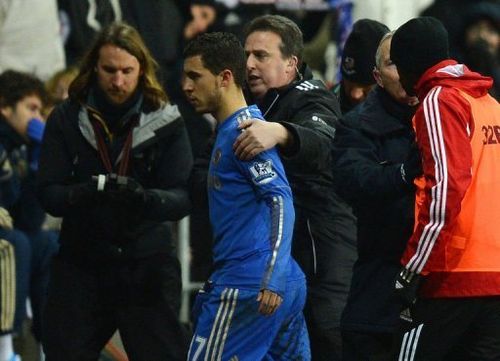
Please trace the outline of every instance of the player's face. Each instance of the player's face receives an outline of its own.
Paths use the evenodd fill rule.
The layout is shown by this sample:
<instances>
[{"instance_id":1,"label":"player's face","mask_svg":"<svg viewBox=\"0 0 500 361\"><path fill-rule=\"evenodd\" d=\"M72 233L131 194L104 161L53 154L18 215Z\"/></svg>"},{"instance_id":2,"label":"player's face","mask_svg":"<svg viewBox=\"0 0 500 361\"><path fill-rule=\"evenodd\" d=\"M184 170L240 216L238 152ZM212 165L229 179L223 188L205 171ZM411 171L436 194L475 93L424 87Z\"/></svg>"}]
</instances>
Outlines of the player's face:
<instances>
[{"instance_id":1,"label":"player's face","mask_svg":"<svg viewBox=\"0 0 500 361\"><path fill-rule=\"evenodd\" d=\"M138 59L123 49L114 45L107 44L100 48L96 69L98 85L103 91L111 103L118 105L122 104L128 100L135 91L138 85L141 72L140 65Z\"/></svg>"},{"instance_id":2,"label":"player's face","mask_svg":"<svg viewBox=\"0 0 500 361\"><path fill-rule=\"evenodd\" d=\"M209 113L214 114L217 110L220 103L220 97L218 77L210 72L207 68L204 67L201 57L198 55L185 59L184 64L183 90L188 100L193 106L198 113Z\"/></svg>"},{"instance_id":3,"label":"player's face","mask_svg":"<svg viewBox=\"0 0 500 361\"><path fill-rule=\"evenodd\" d=\"M17 133L23 136L27 135L27 129L29 121L34 118L42 120L42 102L39 96L35 95L28 95L23 98L12 107L8 106L1 108L1 111L6 120Z\"/></svg>"},{"instance_id":4,"label":"player's face","mask_svg":"<svg viewBox=\"0 0 500 361\"><path fill-rule=\"evenodd\" d=\"M294 78L296 71L294 62L290 59L284 59L280 47L282 43L281 37L276 33L268 31L254 31L246 38L245 47L245 51L247 55L247 79L250 91L256 99L262 99L268 90L272 88L279 88L288 84Z\"/></svg>"},{"instance_id":5,"label":"player's face","mask_svg":"<svg viewBox=\"0 0 500 361\"><path fill-rule=\"evenodd\" d=\"M382 43L380 51L381 61L379 68L375 72L375 76L378 84L386 90L392 98L399 102L407 104L416 104L417 101L415 97L409 97L401 84L397 68L390 58L390 51L391 37Z\"/></svg>"}]
</instances>

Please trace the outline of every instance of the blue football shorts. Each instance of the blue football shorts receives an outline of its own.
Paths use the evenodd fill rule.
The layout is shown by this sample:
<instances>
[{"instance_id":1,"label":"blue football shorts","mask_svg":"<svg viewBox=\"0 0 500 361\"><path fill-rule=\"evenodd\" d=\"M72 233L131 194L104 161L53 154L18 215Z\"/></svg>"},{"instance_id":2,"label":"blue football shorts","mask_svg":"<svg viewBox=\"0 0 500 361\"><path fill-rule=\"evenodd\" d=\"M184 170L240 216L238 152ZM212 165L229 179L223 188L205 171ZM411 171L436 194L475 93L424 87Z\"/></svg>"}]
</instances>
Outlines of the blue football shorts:
<instances>
[{"instance_id":1,"label":"blue football shorts","mask_svg":"<svg viewBox=\"0 0 500 361\"><path fill-rule=\"evenodd\" d=\"M271 316L264 316L258 312L259 302L257 302L258 290L254 289L229 288L215 285L206 287L198 293L193 312L193 318L195 322L195 332L189 350L188 361L207 361L218 360L225 361L294 360L307 361L311 359L308 334L302 310L304 306L306 297L306 287L305 280L289 281L282 304Z\"/></svg>"}]
</instances>

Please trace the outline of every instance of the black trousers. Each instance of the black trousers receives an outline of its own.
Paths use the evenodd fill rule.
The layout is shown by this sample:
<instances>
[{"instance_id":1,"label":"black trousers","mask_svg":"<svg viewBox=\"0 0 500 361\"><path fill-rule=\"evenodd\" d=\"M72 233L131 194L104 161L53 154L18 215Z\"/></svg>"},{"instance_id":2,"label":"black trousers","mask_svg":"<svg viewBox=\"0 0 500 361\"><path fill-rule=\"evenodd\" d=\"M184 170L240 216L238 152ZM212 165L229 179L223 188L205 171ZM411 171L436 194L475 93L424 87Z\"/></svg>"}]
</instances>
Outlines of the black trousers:
<instances>
[{"instance_id":1,"label":"black trousers","mask_svg":"<svg viewBox=\"0 0 500 361\"><path fill-rule=\"evenodd\" d=\"M395 333L377 333L346 331L342 331L342 361L390 361L394 352Z\"/></svg>"},{"instance_id":2,"label":"black trousers","mask_svg":"<svg viewBox=\"0 0 500 361\"><path fill-rule=\"evenodd\" d=\"M86 269L56 257L53 261L47 302L44 314L42 341L47 361L97 361L101 351L113 334L118 329L130 361L186 360L188 340L178 318L181 288L179 263L175 257L164 255L158 255L125 263Z\"/></svg>"},{"instance_id":3,"label":"black trousers","mask_svg":"<svg viewBox=\"0 0 500 361\"><path fill-rule=\"evenodd\" d=\"M395 360L412 361L500 361L500 296L492 297L422 299L418 301L410 311L411 321L403 325L400 350Z\"/></svg>"},{"instance_id":4,"label":"black trousers","mask_svg":"<svg viewBox=\"0 0 500 361\"><path fill-rule=\"evenodd\" d=\"M331 219L327 221L317 216L312 217L297 207L292 247L292 254L304 272L307 278L307 301L303 312L305 317L310 339L312 361L341 361L341 346L340 319L347 300L352 274L352 268L357 256L355 244L354 235L346 231L345 234L340 230L348 227ZM352 223L352 229L356 229Z\"/></svg>"}]
</instances>

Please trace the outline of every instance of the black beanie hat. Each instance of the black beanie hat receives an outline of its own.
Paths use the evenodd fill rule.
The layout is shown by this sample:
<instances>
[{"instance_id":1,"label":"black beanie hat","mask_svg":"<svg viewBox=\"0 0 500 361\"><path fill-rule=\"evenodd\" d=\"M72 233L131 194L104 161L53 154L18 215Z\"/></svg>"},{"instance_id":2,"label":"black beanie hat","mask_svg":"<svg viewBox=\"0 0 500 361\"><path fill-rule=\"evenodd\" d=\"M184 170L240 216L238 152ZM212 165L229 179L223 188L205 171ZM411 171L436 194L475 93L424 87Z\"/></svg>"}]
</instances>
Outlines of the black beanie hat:
<instances>
[{"instance_id":1,"label":"black beanie hat","mask_svg":"<svg viewBox=\"0 0 500 361\"><path fill-rule=\"evenodd\" d=\"M397 67L420 77L425 71L441 61L449 58L449 54L448 33L444 26L438 19L431 17L419 17L410 20L398 28L392 39L390 53L390 57L392 61Z\"/></svg>"},{"instance_id":2,"label":"black beanie hat","mask_svg":"<svg viewBox=\"0 0 500 361\"><path fill-rule=\"evenodd\" d=\"M380 41L383 36L390 31L388 27L377 21L369 19L361 19L354 23L353 28L347 39L343 50L341 68L342 78L361 84L374 84L375 80L372 74L373 69L375 65L375 55Z\"/></svg>"}]
</instances>

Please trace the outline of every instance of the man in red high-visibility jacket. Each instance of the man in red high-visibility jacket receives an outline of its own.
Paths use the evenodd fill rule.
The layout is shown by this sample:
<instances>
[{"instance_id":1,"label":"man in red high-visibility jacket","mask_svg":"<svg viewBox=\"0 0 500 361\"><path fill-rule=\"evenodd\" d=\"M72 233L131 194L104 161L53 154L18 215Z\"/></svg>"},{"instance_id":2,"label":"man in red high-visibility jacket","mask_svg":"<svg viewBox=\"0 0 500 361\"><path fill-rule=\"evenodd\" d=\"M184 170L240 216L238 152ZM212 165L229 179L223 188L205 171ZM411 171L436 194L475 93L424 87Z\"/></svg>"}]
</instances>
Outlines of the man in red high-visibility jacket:
<instances>
[{"instance_id":1,"label":"man in red high-visibility jacket","mask_svg":"<svg viewBox=\"0 0 500 361\"><path fill-rule=\"evenodd\" d=\"M418 96L420 104L414 118L417 140L422 156L424 176L418 183L418 198L415 228L402 259L403 267L394 288L410 308L402 312L402 319L409 322L409 327L403 338L398 360L482 360L500 360L500 235L495 226L500 217L500 105L487 93L492 85L492 79L470 71L467 67L448 58L448 33L436 18L422 17L408 21L397 30L392 40L391 59L397 66L401 81L407 92Z\"/></svg>"}]
</instances>

